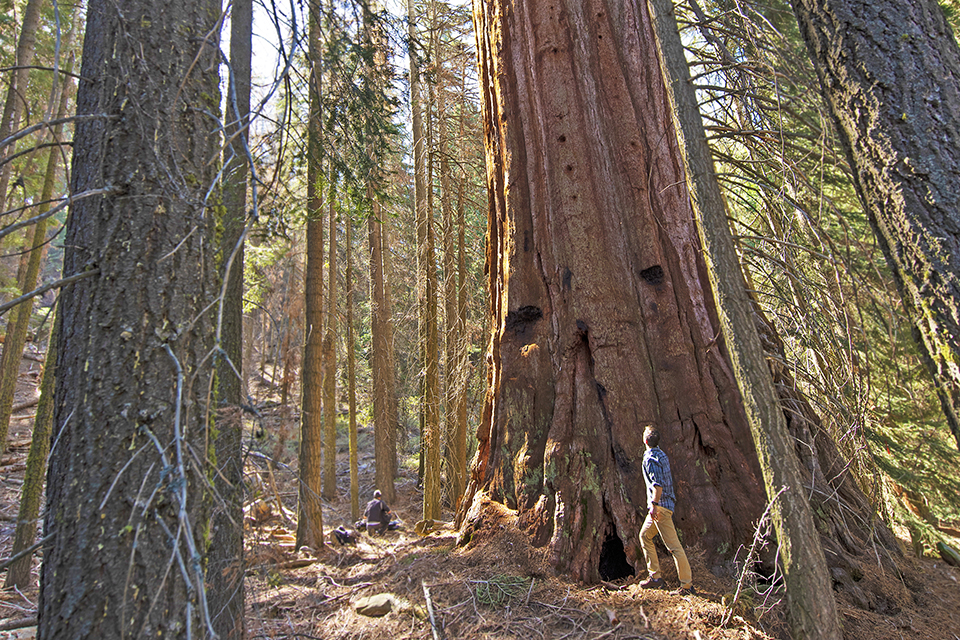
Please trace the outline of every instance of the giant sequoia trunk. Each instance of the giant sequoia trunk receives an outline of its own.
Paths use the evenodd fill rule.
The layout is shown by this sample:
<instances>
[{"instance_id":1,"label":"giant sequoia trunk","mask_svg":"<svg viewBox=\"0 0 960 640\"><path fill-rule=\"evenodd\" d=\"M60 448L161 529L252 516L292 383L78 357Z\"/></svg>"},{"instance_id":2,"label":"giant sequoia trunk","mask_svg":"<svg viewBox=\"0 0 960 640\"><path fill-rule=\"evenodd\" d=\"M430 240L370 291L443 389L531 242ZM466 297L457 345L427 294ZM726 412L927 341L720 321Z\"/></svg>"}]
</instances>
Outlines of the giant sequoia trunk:
<instances>
[{"instance_id":1,"label":"giant sequoia trunk","mask_svg":"<svg viewBox=\"0 0 960 640\"><path fill-rule=\"evenodd\" d=\"M657 425L670 458L679 497L675 518L686 545L700 544L710 560L727 554L733 542L747 540L765 502L755 453L734 380L718 339L720 332L703 263L645 2L596 0L568 2L484 0L476 3L490 199L488 258L494 333L490 349L489 389L476 459L460 519L476 522L485 496L518 511L519 521L540 545L547 545L558 569L595 581L620 539L630 565L642 567L638 534L646 506L641 466L644 425Z\"/></svg>"},{"instance_id":2,"label":"giant sequoia trunk","mask_svg":"<svg viewBox=\"0 0 960 640\"><path fill-rule=\"evenodd\" d=\"M64 244L64 273L93 273L62 293L54 436L48 477L45 533L55 536L45 548L39 604L39 633L42 638L186 637L208 632L201 557L205 549L209 509L207 456L210 443L213 329L211 302L217 295L213 265L214 210L206 201L215 172L218 122L209 115L219 110L218 44L219 0L129 0L122 4L108 0L89 2L77 113L105 116L77 126L74 145L72 193L109 187L110 194L81 200L71 207Z\"/></svg>"},{"instance_id":3,"label":"giant sequoia trunk","mask_svg":"<svg viewBox=\"0 0 960 640\"><path fill-rule=\"evenodd\" d=\"M954 436L960 447L960 228L956 219L960 181L960 49L936 0L790 0L814 61L830 111L834 117L854 172L857 191L893 271L927 363L935 379L941 404Z\"/></svg>"}]
</instances>

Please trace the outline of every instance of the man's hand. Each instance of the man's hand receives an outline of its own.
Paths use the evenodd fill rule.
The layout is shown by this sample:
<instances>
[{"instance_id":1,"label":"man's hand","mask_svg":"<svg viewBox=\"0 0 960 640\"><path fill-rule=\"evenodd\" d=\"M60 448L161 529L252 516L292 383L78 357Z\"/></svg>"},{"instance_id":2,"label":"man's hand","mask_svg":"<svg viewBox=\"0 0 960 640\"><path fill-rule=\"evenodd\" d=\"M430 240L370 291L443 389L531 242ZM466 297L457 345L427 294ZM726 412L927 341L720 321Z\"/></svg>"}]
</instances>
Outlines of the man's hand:
<instances>
[{"instance_id":1,"label":"man's hand","mask_svg":"<svg viewBox=\"0 0 960 640\"><path fill-rule=\"evenodd\" d=\"M655 522L659 521L659 511L657 505L651 505L649 510L651 520Z\"/></svg>"}]
</instances>

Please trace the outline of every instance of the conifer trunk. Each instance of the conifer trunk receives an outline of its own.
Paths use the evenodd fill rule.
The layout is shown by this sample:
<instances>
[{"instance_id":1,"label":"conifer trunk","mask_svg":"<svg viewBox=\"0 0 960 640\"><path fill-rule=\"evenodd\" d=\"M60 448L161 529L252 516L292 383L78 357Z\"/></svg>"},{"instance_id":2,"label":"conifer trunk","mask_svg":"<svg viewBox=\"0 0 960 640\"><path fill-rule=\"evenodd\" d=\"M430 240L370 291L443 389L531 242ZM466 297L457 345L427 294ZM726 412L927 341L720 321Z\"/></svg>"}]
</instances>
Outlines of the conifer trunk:
<instances>
[{"instance_id":1,"label":"conifer trunk","mask_svg":"<svg viewBox=\"0 0 960 640\"><path fill-rule=\"evenodd\" d=\"M737 542L748 540L765 501L759 467L732 371L723 351L719 325L702 256L645 1L587 0L580 2L484 0L476 3L490 204L487 259L493 310L488 393L478 437L479 448L459 519L465 522L464 539L482 518L487 499L517 510L518 521L559 569L594 583L620 541L627 564L643 566L638 534L646 508L641 463L643 426L656 425L663 435L661 447L669 454L679 497L675 518L685 546L701 545L709 564L726 556Z\"/></svg>"},{"instance_id":2,"label":"conifer trunk","mask_svg":"<svg viewBox=\"0 0 960 640\"><path fill-rule=\"evenodd\" d=\"M58 437L50 457L44 530L55 535L44 549L39 604L39 638L189 637L212 633L200 558L206 551L211 498L208 491L212 385L215 317L210 305L218 293L213 262L215 203L207 200L216 171L213 163L221 141L215 136L220 102L217 68L220 6L218 0L129 0L122 5L108 0L92 0L88 5L77 113L106 116L79 123L74 140L71 193L111 187L109 194L79 200L70 208L65 236L64 274L94 273L61 292L54 418Z\"/></svg>"},{"instance_id":3,"label":"conifer trunk","mask_svg":"<svg viewBox=\"0 0 960 640\"><path fill-rule=\"evenodd\" d=\"M4 140L17 130L23 110L30 68L34 56L37 30L39 23L40 10L44 0L28 0L24 10L16 52L15 63L17 68L12 72L4 102L3 112L0 118L0 141ZM1 162L15 152L14 144L0 148L0 213L5 212L7 194L12 164Z\"/></svg>"},{"instance_id":4,"label":"conifer trunk","mask_svg":"<svg viewBox=\"0 0 960 640\"><path fill-rule=\"evenodd\" d=\"M218 358L218 389L223 406L218 413L216 438L214 444L218 472L212 478L218 497L211 523L211 544L208 566L211 608L215 629L222 640L239 640L244 634L243 487L242 435L243 431L242 410L244 386L243 299L244 253L248 179L249 174L247 148L250 102L253 0L233 0L231 12L230 69L225 118L226 139L223 198L223 229L218 265L224 278L220 338L225 355Z\"/></svg>"},{"instance_id":5,"label":"conifer trunk","mask_svg":"<svg viewBox=\"0 0 960 640\"><path fill-rule=\"evenodd\" d=\"M960 53L954 33L936 0L790 0L819 76L822 90L853 171L856 189L893 273L927 365L932 374L948 425L960 448L960 230L956 221L960 176Z\"/></svg>"},{"instance_id":6,"label":"conifer trunk","mask_svg":"<svg viewBox=\"0 0 960 640\"><path fill-rule=\"evenodd\" d=\"M320 110L321 87L320 14L318 3L311 1L309 22L310 96L310 117L308 125L307 193L306 256L304 296L306 320L301 380L302 394L299 461L299 507L296 544L298 548L305 545L319 551L324 544L321 497L323 479L321 466L323 443L322 404L323 278L323 197L320 162L321 147Z\"/></svg>"},{"instance_id":7,"label":"conifer trunk","mask_svg":"<svg viewBox=\"0 0 960 640\"><path fill-rule=\"evenodd\" d=\"M839 640L841 636L833 590L824 588L831 580L800 472L793 439L787 427L754 320L753 306L746 289L701 118L671 0L649 0L661 63L683 157L685 173L728 351L760 462L785 579L788 614L794 638Z\"/></svg>"},{"instance_id":8,"label":"conifer trunk","mask_svg":"<svg viewBox=\"0 0 960 640\"><path fill-rule=\"evenodd\" d=\"M11 558L35 543L40 504L46 472L52 430L54 381L55 380L56 344L58 337L57 318L53 318L40 386L40 396L35 416L30 449L28 455L14 539L10 554ZM33 554L22 557L8 568L4 588L26 588L30 583Z\"/></svg>"},{"instance_id":9,"label":"conifer trunk","mask_svg":"<svg viewBox=\"0 0 960 640\"><path fill-rule=\"evenodd\" d=\"M323 414L324 424L324 476L323 497L331 500L337 494L336 471L337 436L336 429L336 375L337 365L336 348L337 314L337 233L335 209L333 201L334 193L332 178L328 200L328 232L329 254L327 267L328 271L328 288L325 337L323 343L323 400L324 410Z\"/></svg>"}]
</instances>

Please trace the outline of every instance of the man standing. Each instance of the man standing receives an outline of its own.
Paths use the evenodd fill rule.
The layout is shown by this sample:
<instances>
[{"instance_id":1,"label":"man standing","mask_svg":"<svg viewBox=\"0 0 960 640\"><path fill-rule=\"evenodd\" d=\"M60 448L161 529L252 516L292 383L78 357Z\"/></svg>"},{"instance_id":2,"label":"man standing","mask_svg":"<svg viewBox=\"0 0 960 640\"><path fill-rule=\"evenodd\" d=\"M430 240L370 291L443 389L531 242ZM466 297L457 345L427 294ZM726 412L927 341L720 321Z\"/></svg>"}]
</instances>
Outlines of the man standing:
<instances>
[{"instance_id":1,"label":"man standing","mask_svg":"<svg viewBox=\"0 0 960 640\"><path fill-rule=\"evenodd\" d=\"M375 489L372 500L368 502L365 510L364 517L368 533L377 533L382 534L388 530L390 519L390 509L381 499L381 492Z\"/></svg>"},{"instance_id":2,"label":"man standing","mask_svg":"<svg viewBox=\"0 0 960 640\"><path fill-rule=\"evenodd\" d=\"M673 556L677 569L681 587L674 593L681 595L691 595L695 593L689 562L678 538L672 518L676 500L668 456L659 448L660 434L654 427L648 426L644 432L644 441L647 447L643 460L642 467L647 490L649 510L641 529L640 537L649 575L640 585L644 589L660 589L666 585L660 576L658 555L653 541L655 535L659 533L663 542Z\"/></svg>"}]
</instances>

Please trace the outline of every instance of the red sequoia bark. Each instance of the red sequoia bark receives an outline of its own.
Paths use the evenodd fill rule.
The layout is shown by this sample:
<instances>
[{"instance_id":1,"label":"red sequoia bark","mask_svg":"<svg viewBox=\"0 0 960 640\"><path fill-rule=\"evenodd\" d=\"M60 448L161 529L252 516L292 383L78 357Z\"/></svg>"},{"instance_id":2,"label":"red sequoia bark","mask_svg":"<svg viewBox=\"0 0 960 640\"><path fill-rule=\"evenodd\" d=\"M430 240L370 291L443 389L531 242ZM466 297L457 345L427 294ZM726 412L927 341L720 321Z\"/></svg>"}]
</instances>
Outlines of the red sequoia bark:
<instances>
[{"instance_id":1,"label":"red sequoia bark","mask_svg":"<svg viewBox=\"0 0 960 640\"><path fill-rule=\"evenodd\" d=\"M701 545L710 560L726 556L732 543L747 540L765 502L757 460L732 373L718 341L720 331L705 271L645 2L593 0L564 2L485 0L476 4L490 197L488 260L494 331L489 354L489 385L477 457L459 521L478 522L484 495L517 511L520 523L540 545L548 545L557 569L596 581L605 540L618 536L633 567L643 566L637 536L646 506L641 468L643 426L653 423L663 432L663 447L670 456L679 499L675 518L686 546Z\"/></svg>"}]
</instances>

